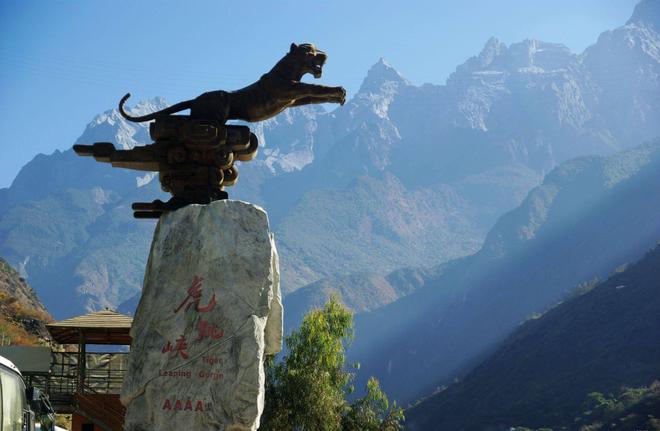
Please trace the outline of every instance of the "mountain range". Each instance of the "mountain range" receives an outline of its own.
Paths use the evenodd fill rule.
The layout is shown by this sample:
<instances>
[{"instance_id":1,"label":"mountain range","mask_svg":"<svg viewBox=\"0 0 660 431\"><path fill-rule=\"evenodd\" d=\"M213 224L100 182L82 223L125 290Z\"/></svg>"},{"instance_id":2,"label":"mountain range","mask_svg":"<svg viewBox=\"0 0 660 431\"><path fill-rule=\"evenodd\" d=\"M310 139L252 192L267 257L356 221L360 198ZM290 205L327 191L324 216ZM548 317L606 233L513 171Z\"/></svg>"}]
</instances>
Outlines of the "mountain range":
<instances>
[{"instance_id":1,"label":"mountain range","mask_svg":"<svg viewBox=\"0 0 660 431\"><path fill-rule=\"evenodd\" d=\"M258 158L239 165L240 179L229 195L266 208L279 251L288 328L294 327L305 312L336 292L357 315L355 343L349 352L350 359L363 363L360 376L377 376L389 396L409 403L465 376L492 353L523 321L565 300L578 285L609 275L614 268L640 259L660 239L660 141L660 83L660 14L657 0L640 1L626 25L604 33L580 55L562 45L532 40L507 45L492 37L480 53L458 66L444 85L412 85L382 58L369 70L358 92L343 106L329 112L317 105L292 109L272 119L250 125L261 140ZM154 175L111 168L66 151L37 156L22 169L9 188L0 189L0 254L27 279L56 319L107 307L132 313L138 300L155 222L132 220L131 202L166 198ZM122 149L150 143L147 125L127 122L113 109L91 120L76 143L111 142ZM157 98L133 106L133 115L156 111L168 104Z\"/></svg>"},{"instance_id":2,"label":"mountain range","mask_svg":"<svg viewBox=\"0 0 660 431\"><path fill-rule=\"evenodd\" d=\"M597 42L580 55L573 54L564 46L530 40L507 46L493 38L489 40L481 53L458 67L445 86L412 86L382 61L373 68L352 104L359 104L366 100L375 101L369 113L395 124L401 141L386 148L397 155L388 169L407 189L418 190L434 183L448 187L467 202L474 202L481 215L466 208L481 226L493 225L503 209L523 200L521 195L511 195L512 190L529 190L534 178L539 178L558 163L585 154L610 154L660 135L660 105L660 39L656 1L640 2L626 26L603 33ZM387 287L380 298L391 298L390 291L411 292L411 284L389 286L381 280L383 275L369 266L347 276L342 272L328 275L284 299L295 316L327 299L328 292L343 293L346 302L358 312L367 311L354 304L354 294L344 295L350 288L346 283L367 288L351 289L360 292L377 292ZM300 239L304 241L324 235L316 232ZM613 121L625 112L629 122ZM415 288L428 283L420 279ZM334 263L334 257L329 254L325 258ZM302 177L313 169L296 174ZM410 271L428 271L421 267ZM323 221L322 226L335 227Z\"/></svg>"},{"instance_id":3,"label":"mountain range","mask_svg":"<svg viewBox=\"0 0 660 431\"><path fill-rule=\"evenodd\" d=\"M522 322L565 299L578 285L605 277L619 266L636 261L660 240L660 140L610 156L589 156L565 162L548 174L541 185L532 190L520 206L501 217L489 233L482 249L474 255L460 259L421 289L377 310L357 316L355 341L350 352L351 360L361 362L361 374L377 376L388 394L403 402L411 402L462 376L479 362Z\"/></svg>"},{"instance_id":4,"label":"mountain range","mask_svg":"<svg viewBox=\"0 0 660 431\"><path fill-rule=\"evenodd\" d=\"M610 154L660 135L658 22L652 0L641 2L627 25L605 33L582 54L575 54L562 45L529 40L507 46L495 39L489 40L480 54L459 65L444 85L412 85L384 60L378 61L368 72L361 87L346 105L328 113L320 106L293 109L253 127L262 142L258 159L240 166L241 178L230 196L262 205L269 213L281 253L283 290L288 293L321 280L368 271L377 277L403 267L428 267L477 252L499 216L518 205L547 172L563 161L586 154ZM154 223L130 220L130 202L164 197L152 175L141 175L77 158L70 150L36 157L22 169L10 187L0 190L0 253L28 279L57 318L90 309L130 307L138 295ZM93 119L76 143L110 141L123 148L150 143L146 126L127 122L113 109ZM159 98L134 106L135 114L156 111L167 104Z\"/></svg>"}]
</instances>

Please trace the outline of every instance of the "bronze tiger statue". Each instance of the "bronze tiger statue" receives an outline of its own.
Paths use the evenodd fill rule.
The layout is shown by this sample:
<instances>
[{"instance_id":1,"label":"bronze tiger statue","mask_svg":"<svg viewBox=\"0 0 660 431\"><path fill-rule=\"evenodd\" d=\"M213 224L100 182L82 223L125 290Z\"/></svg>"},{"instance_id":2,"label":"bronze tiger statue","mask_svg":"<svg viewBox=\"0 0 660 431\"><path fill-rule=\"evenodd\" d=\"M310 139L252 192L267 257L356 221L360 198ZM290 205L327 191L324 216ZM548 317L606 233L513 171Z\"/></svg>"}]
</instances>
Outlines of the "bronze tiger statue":
<instances>
[{"instance_id":1,"label":"bronze tiger statue","mask_svg":"<svg viewBox=\"0 0 660 431\"><path fill-rule=\"evenodd\" d=\"M298 44L292 43L288 53L267 73L254 83L244 88L231 92L221 90L204 93L196 98L178 103L163 110L142 116L134 117L125 112L124 105L131 93L126 94L119 102L119 111L125 119L135 122L144 122L179 112L190 108L190 117L196 119L216 120L222 123L228 120L242 120L250 122L262 121L272 117L290 107L319 103L345 103L346 93L345 88L310 84L301 82L302 77L308 73L312 74L316 79L320 78L327 55L312 44Z\"/></svg>"}]
</instances>

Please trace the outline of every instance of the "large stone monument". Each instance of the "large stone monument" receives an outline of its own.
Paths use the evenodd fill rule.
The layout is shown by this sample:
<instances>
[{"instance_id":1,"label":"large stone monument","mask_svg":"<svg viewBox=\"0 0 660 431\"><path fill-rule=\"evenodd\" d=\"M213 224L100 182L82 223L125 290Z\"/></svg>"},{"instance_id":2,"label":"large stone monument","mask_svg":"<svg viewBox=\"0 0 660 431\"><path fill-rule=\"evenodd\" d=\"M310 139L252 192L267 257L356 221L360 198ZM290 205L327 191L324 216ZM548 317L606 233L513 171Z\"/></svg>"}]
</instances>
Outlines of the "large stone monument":
<instances>
[{"instance_id":1,"label":"large stone monument","mask_svg":"<svg viewBox=\"0 0 660 431\"><path fill-rule=\"evenodd\" d=\"M124 105L130 94L121 99L118 110L127 120L136 122L151 121L150 134L155 143L126 150L118 150L109 142L73 146L76 153L117 167L158 172L162 189L172 194L170 201L137 202L133 204L134 216L138 218L159 218L148 261L141 300L131 330L133 341L121 399L127 409L125 431L204 431L211 430L244 431L257 429L264 404L264 356L278 352L282 343L282 307L279 286L278 257L266 214L262 209L244 202L229 200L225 187L233 185L239 176L234 161L247 162L257 154L257 137L244 125L226 124L226 120L260 121L270 118L290 107L319 103L345 103L346 91L341 87L331 87L300 82L305 73L320 79L327 55L311 44L292 44L288 53L255 83L235 91L212 91L152 114L134 117L125 112ZM191 115L173 115L188 108Z\"/></svg>"},{"instance_id":2,"label":"large stone monument","mask_svg":"<svg viewBox=\"0 0 660 431\"><path fill-rule=\"evenodd\" d=\"M282 341L282 307L279 286L278 257L266 214L261 208L240 201L222 200L206 205L192 205L161 216L156 230L147 267L142 296L131 331L133 340L128 371L121 398L127 409L125 431L236 430L257 430L264 403L264 355L279 352Z\"/></svg>"}]
</instances>

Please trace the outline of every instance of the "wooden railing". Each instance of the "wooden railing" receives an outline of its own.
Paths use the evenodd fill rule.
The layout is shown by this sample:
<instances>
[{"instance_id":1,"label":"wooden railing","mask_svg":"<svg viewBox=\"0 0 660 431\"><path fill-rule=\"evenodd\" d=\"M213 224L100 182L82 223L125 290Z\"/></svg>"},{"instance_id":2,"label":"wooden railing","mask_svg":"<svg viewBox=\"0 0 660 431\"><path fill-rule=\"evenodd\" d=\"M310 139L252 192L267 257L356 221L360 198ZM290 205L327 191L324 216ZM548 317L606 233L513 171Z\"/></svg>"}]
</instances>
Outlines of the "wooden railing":
<instances>
[{"instance_id":1,"label":"wooden railing","mask_svg":"<svg viewBox=\"0 0 660 431\"><path fill-rule=\"evenodd\" d=\"M52 352L51 373L25 373L24 377L28 386L36 387L47 394L56 412L61 413L78 413L86 417L106 431L122 431L124 422L125 410L119 400L123 379L126 372L127 358L128 353L86 353L86 360L87 367L84 381L80 385L79 374L78 357L77 353L61 352Z\"/></svg>"},{"instance_id":2,"label":"wooden railing","mask_svg":"<svg viewBox=\"0 0 660 431\"><path fill-rule=\"evenodd\" d=\"M76 393L74 397L75 403L75 411L85 417L89 418L106 431L122 431L126 412L119 399L119 395L115 394L98 394L93 388L85 387L83 391Z\"/></svg>"},{"instance_id":3,"label":"wooden railing","mask_svg":"<svg viewBox=\"0 0 660 431\"><path fill-rule=\"evenodd\" d=\"M79 377L81 370L79 369L77 353L61 352L53 352L52 356L51 373L48 379L48 393L73 394L90 387L95 393L104 394L116 394L120 393L126 371L127 353L86 353L86 363L85 378L83 382L83 387L79 388L80 384Z\"/></svg>"}]
</instances>

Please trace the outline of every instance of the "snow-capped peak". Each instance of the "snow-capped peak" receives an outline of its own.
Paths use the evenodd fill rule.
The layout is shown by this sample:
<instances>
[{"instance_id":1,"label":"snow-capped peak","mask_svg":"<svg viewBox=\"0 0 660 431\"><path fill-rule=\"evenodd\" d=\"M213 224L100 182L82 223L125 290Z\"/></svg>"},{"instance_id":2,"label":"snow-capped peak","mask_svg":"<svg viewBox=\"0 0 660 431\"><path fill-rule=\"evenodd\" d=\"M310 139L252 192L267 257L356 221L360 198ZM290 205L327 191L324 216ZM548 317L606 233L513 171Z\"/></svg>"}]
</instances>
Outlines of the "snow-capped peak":
<instances>
[{"instance_id":1,"label":"snow-capped peak","mask_svg":"<svg viewBox=\"0 0 660 431\"><path fill-rule=\"evenodd\" d=\"M348 109L350 117L360 117L364 109L372 113L381 118L388 118L389 105L402 87L412 85L405 78L384 59L380 57L379 61L370 68L358 92L349 105Z\"/></svg>"},{"instance_id":2,"label":"snow-capped peak","mask_svg":"<svg viewBox=\"0 0 660 431\"><path fill-rule=\"evenodd\" d=\"M369 70L362 84L358 93L377 93L383 91L384 87L388 87L406 85L410 85L409 81L405 79L402 75L383 58L381 57Z\"/></svg>"},{"instance_id":3,"label":"snow-capped peak","mask_svg":"<svg viewBox=\"0 0 660 431\"><path fill-rule=\"evenodd\" d=\"M146 115L163 109L169 106L166 101L163 97L155 97L148 100L139 101L133 108L126 109L131 115L136 116Z\"/></svg>"},{"instance_id":4,"label":"snow-capped peak","mask_svg":"<svg viewBox=\"0 0 660 431\"><path fill-rule=\"evenodd\" d=\"M533 73L558 71L567 68L577 57L563 44L549 43L533 39L527 39L521 42L512 44L508 47L497 39L493 37L488 40L479 55L469 59L463 64L457 67L453 77L462 77L475 74L482 75L488 73L492 74L509 72L514 73Z\"/></svg>"},{"instance_id":5,"label":"snow-capped peak","mask_svg":"<svg viewBox=\"0 0 660 431\"><path fill-rule=\"evenodd\" d=\"M137 145L143 145L151 143L148 122L142 123L135 123L125 120L120 114L117 109L111 109L97 116L88 124L76 143L81 144L92 144L95 142L111 142L121 149L130 149ZM139 116L162 110L168 106L164 98L157 97L152 99L138 102L134 107L126 110L131 114Z\"/></svg>"},{"instance_id":6,"label":"snow-capped peak","mask_svg":"<svg viewBox=\"0 0 660 431\"><path fill-rule=\"evenodd\" d=\"M650 26L660 33L660 0L642 0L637 4L631 17L626 24L628 25L633 24Z\"/></svg>"},{"instance_id":7,"label":"snow-capped peak","mask_svg":"<svg viewBox=\"0 0 660 431\"><path fill-rule=\"evenodd\" d=\"M491 37L486 43L477 58L479 60L481 67L486 67L492 63L496 58L500 56L505 52L507 48L505 44L495 37Z\"/></svg>"}]
</instances>

